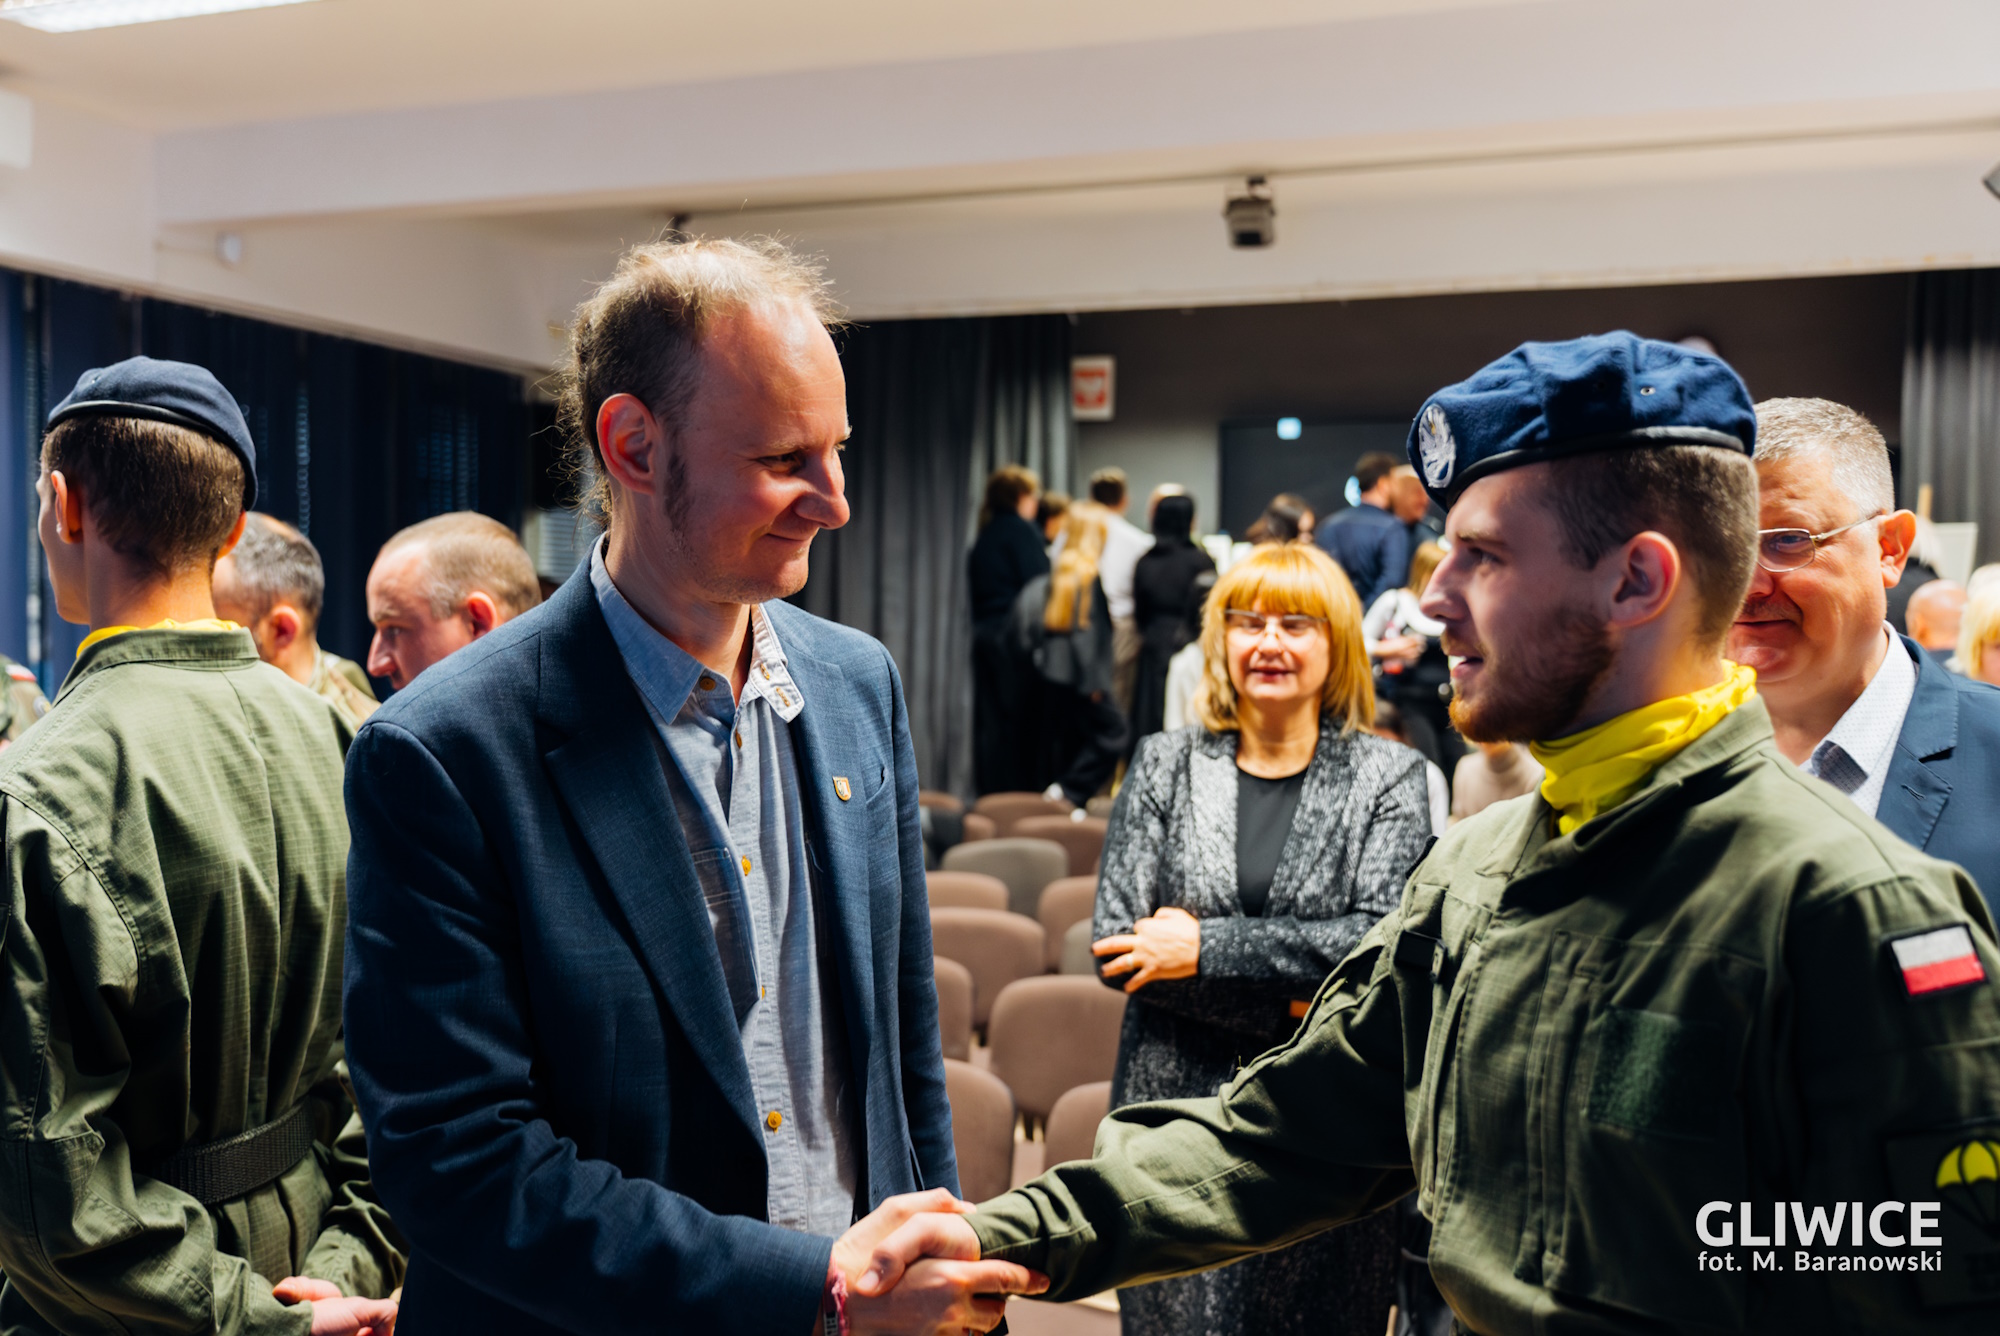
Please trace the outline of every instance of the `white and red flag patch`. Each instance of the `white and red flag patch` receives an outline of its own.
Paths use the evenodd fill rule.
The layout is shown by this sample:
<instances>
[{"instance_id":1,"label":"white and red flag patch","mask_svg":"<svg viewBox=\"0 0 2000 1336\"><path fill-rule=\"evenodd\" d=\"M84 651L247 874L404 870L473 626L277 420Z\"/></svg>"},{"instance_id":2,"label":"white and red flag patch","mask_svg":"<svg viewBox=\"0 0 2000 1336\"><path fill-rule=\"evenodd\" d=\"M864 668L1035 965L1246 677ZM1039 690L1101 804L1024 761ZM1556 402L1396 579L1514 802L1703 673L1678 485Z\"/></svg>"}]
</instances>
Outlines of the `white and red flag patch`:
<instances>
[{"instance_id":1,"label":"white and red flag patch","mask_svg":"<svg viewBox=\"0 0 2000 1336\"><path fill-rule=\"evenodd\" d=\"M1889 944L1894 954L1908 995L1917 996L1985 982L1986 974L1968 928L1963 925L1955 925L1893 940Z\"/></svg>"}]
</instances>

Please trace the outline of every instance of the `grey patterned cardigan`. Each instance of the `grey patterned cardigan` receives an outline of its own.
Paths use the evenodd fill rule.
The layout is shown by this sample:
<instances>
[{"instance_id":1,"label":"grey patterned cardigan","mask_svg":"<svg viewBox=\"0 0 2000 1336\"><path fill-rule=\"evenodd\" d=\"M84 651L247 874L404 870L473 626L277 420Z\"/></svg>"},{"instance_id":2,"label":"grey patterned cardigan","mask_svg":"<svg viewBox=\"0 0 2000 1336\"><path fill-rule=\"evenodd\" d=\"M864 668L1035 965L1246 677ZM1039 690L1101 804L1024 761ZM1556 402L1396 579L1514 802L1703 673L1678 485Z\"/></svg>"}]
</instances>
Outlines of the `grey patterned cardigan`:
<instances>
[{"instance_id":1,"label":"grey patterned cardigan","mask_svg":"<svg viewBox=\"0 0 2000 1336\"><path fill-rule=\"evenodd\" d=\"M1092 938L1131 932L1133 923L1164 906L1179 906L1202 920L1198 972L1193 978L1153 982L1138 991L1127 1010L1114 1101L1211 1094L1233 1066L1294 1033L1290 1001L1310 998L1328 973L1400 899L1404 881L1429 836L1428 798L1422 756L1407 747L1363 733L1346 733L1328 716L1304 779L1294 824L1281 855L1263 916L1245 916L1236 891L1236 735L1189 727L1143 739L1117 798L1103 851Z\"/></svg>"}]
</instances>

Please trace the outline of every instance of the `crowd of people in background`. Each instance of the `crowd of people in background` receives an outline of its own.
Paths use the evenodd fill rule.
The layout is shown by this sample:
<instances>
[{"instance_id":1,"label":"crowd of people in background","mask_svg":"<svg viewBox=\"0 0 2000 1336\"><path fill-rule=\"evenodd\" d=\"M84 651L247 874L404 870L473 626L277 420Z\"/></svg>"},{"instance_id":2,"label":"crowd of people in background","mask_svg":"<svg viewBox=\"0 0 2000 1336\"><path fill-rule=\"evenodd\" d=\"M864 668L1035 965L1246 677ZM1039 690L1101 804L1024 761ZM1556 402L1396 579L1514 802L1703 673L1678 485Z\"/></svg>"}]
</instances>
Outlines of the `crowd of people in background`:
<instances>
[{"instance_id":1,"label":"crowd of people in background","mask_svg":"<svg viewBox=\"0 0 2000 1336\"><path fill-rule=\"evenodd\" d=\"M1448 776L1468 753L1449 721L1449 673L1437 626L1416 605L1443 552L1429 498L1410 467L1379 451L1357 461L1357 503L1323 519L1295 492L1275 495L1236 543L1203 541L1192 496L1179 484L1157 486L1146 501L1147 533L1126 518L1130 490L1123 470L1108 467L1091 474L1084 499L1043 491L1032 470L1008 465L990 475L967 568L974 629L975 781L979 792L1035 791L1085 808L1093 797L1103 800L1145 737L1191 724L1204 659L1199 636L1203 610L1221 574L1265 547L1299 545L1326 552L1356 595L1374 693L1397 735ZM1440 832L1452 807L1448 798L1439 805Z\"/></svg>"},{"instance_id":2,"label":"crowd of people in background","mask_svg":"<svg viewBox=\"0 0 2000 1336\"><path fill-rule=\"evenodd\" d=\"M1188 490L1164 484L1148 497L1149 535L1126 520L1127 480L1121 469L1094 472L1084 500L1042 490L1032 470L1008 465L990 476L968 567L974 617L975 779L978 792L1033 791L1105 811L1111 790L1146 736L1191 725L1205 657L1199 635L1203 609L1218 579L1217 552L1226 571L1268 545L1308 544L1328 554L1356 594L1377 703L1376 728L1420 753L1431 767L1437 833L1489 805L1533 790L1544 772L1521 743L1471 745L1450 724L1450 672L1439 623L1423 614L1419 600L1444 554L1441 525L1415 469L1383 452L1359 458L1351 485L1355 503L1323 518L1297 493L1276 494L1238 540L1204 540ZM1949 674L2000 686L2000 563L1978 568L1964 585L1938 575L1935 529L1914 516L1905 574L1888 592L1886 618Z\"/></svg>"}]
</instances>

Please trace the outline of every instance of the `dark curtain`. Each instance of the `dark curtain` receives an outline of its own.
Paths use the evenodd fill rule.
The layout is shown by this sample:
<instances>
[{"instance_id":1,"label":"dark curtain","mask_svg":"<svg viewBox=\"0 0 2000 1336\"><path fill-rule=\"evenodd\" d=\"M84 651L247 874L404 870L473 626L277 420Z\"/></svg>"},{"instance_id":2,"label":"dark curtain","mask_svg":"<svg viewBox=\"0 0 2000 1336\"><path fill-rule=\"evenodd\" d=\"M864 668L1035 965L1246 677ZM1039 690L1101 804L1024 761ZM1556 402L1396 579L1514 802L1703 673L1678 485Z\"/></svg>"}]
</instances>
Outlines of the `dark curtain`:
<instances>
[{"instance_id":1,"label":"dark curtain","mask_svg":"<svg viewBox=\"0 0 2000 1336\"><path fill-rule=\"evenodd\" d=\"M846 528L820 537L814 545L811 577L796 601L808 610L874 635L888 647L903 678L919 772L923 785L972 796L971 628L965 566L986 474L1005 463L1025 464L1052 486L1068 488L1072 480L1073 429L1069 413L1069 321L1063 315L884 322L845 330L840 337L852 434L844 460L852 516Z\"/></svg>"},{"instance_id":2,"label":"dark curtain","mask_svg":"<svg viewBox=\"0 0 2000 1336\"><path fill-rule=\"evenodd\" d=\"M1924 273L1913 276L1902 398L1901 469L1902 504L1914 508L1920 486L1931 484L1934 520L1978 522L1978 562L2000 560L2000 269Z\"/></svg>"},{"instance_id":3,"label":"dark curtain","mask_svg":"<svg viewBox=\"0 0 2000 1336\"><path fill-rule=\"evenodd\" d=\"M364 594L365 576L380 545L395 529L456 508L480 510L518 529L528 487L528 410L521 376L260 321L59 280L4 273L6 379L1 385L0 452L9 462L1 487L0 598L0 651L41 665L50 690L61 679L84 632L49 614L43 565L34 533L33 491L43 416L85 370L138 354L196 363L209 368L241 404L256 446L260 509L301 527L320 549L328 586L318 638L326 648L356 660L364 657L370 634ZM25 477L26 503L16 495Z\"/></svg>"}]
</instances>

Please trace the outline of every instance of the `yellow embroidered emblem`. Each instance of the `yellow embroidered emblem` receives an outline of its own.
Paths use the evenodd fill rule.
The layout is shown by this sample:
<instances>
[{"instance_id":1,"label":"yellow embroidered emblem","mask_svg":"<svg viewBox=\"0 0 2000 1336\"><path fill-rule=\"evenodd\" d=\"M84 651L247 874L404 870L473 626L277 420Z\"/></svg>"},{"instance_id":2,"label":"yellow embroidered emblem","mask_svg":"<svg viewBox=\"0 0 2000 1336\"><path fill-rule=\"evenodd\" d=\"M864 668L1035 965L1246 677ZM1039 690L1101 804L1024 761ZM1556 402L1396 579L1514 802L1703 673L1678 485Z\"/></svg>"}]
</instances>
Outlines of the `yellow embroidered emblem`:
<instances>
[{"instance_id":1,"label":"yellow embroidered emblem","mask_svg":"<svg viewBox=\"0 0 2000 1336\"><path fill-rule=\"evenodd\" d=\"M843 776L836 776L833 781L835 791L842 802L849 801L852 795L852 791L848 778Z\"/></svg>"},{"instance_id":2,"label":"yellow embroidered emblem","mask_svg":"<svg viewBox=\"0 0 2000 1336\"><path fill-rule=\"evenodd\" d=\"M2000 1142L1974 1139L1953 1147L1944 1154L1937 1168L1935 1185L1947 1202L1978 1225L1990 1237L2000 1237Z\"/></svg>"}]
</instances>

